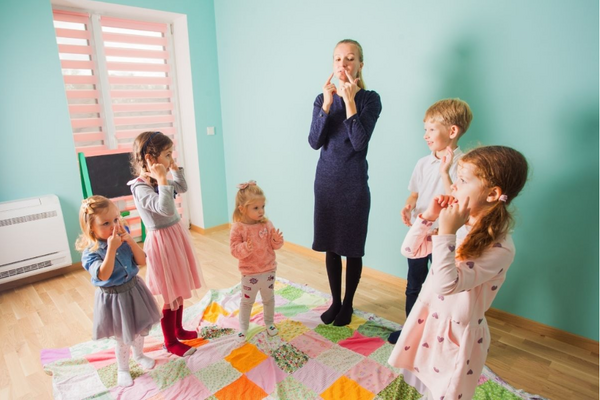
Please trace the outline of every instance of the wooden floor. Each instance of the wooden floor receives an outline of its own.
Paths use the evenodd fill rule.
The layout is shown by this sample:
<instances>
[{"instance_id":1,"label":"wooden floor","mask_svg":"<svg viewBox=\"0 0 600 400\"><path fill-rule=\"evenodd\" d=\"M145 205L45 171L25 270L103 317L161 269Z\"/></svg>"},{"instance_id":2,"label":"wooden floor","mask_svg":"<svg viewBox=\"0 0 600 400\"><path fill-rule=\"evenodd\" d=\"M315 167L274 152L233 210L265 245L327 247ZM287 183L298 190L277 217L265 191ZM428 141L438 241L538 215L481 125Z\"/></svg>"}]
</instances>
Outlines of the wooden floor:
<instances>
[{"instance_id":1,"label":"wooden floor","mask_svg":"<svg viewBox=\"0 0 600 400\"><path fill-rule=\"evenodd\" d=\"M45 348L68 347L91 339L94 288L89 281L89 274L82 268L60 276L0 292L0 343L2 354L0 361L0 399L52 399L51 377L45 374L40 363L40 351ZM487 364L498 375L516 388L554 400L598 399L599 391L598 348L592 349L545 336L488 316L492 337L492 342ZM404 280L365 268L355 301L355 307L399 323L404 323ZM205 234L191 233L207 286L217 289L230 287L240 282L236 261L229 253L228 230L224 229ZM296 246L287 245L277 252L279 266L278 276L299 283L306 284L325 293L329 291L322 258ZM187 305L197 302L207 291L204 287Z\"/></svg>"}]
</instances>

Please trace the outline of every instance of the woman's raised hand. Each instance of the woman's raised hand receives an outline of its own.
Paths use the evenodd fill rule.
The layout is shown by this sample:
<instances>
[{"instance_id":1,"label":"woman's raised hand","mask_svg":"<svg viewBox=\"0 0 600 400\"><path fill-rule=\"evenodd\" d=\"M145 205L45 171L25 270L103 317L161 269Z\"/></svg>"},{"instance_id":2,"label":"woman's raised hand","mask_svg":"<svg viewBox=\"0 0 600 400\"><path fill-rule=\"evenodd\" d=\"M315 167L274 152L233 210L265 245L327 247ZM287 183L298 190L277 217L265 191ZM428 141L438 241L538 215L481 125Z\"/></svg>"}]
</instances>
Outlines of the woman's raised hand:
<instances>
[{"instance_id":1,"label":"woman's raised hand","mask_svg":"<svg viewBox=\"0 0 600 400\"><path fill-rule=\"evenodd\" d=\"M469 219L470 210L469 205L469 198L467 197L463 203L454 202L444 209L442 209L439 215L439 229L438 234L455 234L459 228L465 224Z\"/></svg>"},{"instance_id":2,"label":"woman's raised hand","mask_svg":"<svg viewBox=\"0 0 600 400\"><path fill-rule=\"evenodd\" d=\"M341 85L339 89L339 95L343 98L346 103L349 101L353 101L356 94L360 89L357 84L360 78L352 78L347 71L344 71L347 78L347 82L341 82Z\"/></svg>"},{"instance_id":3,"label":"woman's raised hand","mask_svg":"<svg viewBox=\"0 0 600 400\"><path fill-rule=\"evenodd\" d=\"M327 114L333 102L333 94L337 92L337 88L336 88L335 84L331 83L331 80L334 74L333 72L329 77L323 87L323 104L322 108Z\"/></svg>"}]
</instances>

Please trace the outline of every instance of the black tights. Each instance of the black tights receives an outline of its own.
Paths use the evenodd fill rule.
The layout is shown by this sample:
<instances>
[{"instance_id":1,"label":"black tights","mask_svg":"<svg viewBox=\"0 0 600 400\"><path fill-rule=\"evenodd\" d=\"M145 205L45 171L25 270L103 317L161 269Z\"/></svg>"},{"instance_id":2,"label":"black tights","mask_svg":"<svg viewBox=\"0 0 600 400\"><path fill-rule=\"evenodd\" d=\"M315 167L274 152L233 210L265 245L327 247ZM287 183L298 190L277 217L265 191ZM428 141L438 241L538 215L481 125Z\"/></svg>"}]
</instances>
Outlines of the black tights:
<instances>
[{"instance_id":1,"label":"black tights","mask_svg":"<svg viewBox=\"0 0 600 400\"><path fill-rule=\"evenodd\" d=\"M342 274L342 263L341 256L332 252L326 252L326 266L330 288L332 296L332 303L329 309L320 316L325 325L333 322L335 326L344 326L350 323L353 311L352 303L358 284L359 284L362 270L362 258L347 257L346 276L346 286L343 304L341 298Z\"/></svg>"}]
</instances>

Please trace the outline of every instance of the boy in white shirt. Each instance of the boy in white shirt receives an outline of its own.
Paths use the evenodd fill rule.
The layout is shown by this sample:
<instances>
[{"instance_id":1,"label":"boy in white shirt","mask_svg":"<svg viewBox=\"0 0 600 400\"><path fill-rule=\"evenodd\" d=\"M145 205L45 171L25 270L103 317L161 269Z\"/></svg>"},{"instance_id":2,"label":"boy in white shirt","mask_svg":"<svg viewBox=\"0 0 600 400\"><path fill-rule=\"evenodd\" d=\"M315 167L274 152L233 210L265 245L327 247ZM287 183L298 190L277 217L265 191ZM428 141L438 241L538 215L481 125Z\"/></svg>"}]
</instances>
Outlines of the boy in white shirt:
<instances>
[{"instance_id":1,"label":"boy in white shirt","mask_svg":"<svg viewBox=\"0 0 600 400\"><path fill-rule=\"evenodd\" d=\"M413 171L408 188L411 192L402 211L402 219L407 226L411 226L415 218L426 209L434 197L439 194L451 194L451 186L456 177L456 169L458 161L463 154L457 143L468 129L473 117L472 113L468 104L459 98L441 100L433 104L426 112L424 119L425 139L430 150L431 154L419 159ZM406 293L406 316L408 316L417 298L428 273L428 266L431 261L431 255L423 258L415 259L408 259L408 268ZM395 344L401 331L391 333L388 339L390 343Z\"/></svg>"}]
</instances>

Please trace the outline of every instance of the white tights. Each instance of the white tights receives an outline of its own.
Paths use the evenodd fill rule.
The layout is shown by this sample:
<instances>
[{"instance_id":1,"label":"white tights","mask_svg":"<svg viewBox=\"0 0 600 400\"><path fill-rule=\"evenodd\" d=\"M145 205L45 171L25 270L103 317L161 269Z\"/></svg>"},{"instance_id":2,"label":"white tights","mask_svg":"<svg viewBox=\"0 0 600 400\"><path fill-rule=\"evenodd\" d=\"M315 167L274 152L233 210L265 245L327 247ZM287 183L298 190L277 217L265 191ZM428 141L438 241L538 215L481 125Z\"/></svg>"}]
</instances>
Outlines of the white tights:
<instances>
[{"instance_id":1,"label":"white tights","mask_svg":"<svg viewBox=\"0 0 600 400\"><path fill-rule=\"evenodd\" d=\"M156 361L144 355L143 351L144 337L140 336L137 336L132 344L126 344L119 339L116 339L116 343L115 354L118 368L117 381L118 385L124 387L131 386L133 383L131 376L129 367L130 347L133 347L133 352L134 360L145 369L149 369L153 368Z\"/></svg>"}]
</instances>

